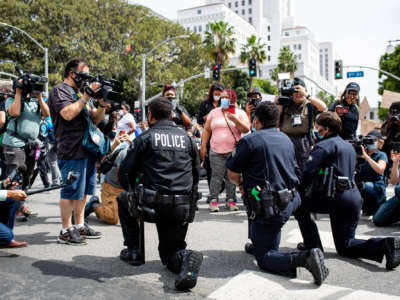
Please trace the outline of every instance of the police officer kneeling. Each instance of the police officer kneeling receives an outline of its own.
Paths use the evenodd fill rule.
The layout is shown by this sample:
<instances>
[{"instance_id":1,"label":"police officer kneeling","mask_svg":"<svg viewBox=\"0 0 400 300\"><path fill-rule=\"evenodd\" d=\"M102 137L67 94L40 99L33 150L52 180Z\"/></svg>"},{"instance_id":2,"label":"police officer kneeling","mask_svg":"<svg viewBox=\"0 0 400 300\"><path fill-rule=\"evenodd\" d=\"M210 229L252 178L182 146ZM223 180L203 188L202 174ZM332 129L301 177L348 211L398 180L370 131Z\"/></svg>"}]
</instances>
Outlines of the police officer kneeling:
<instances>
[{"instance_id":1,"label":"police officer kneeling","mask_svg":"<svg viewBox=\"0 0 400 300\"><path fill-rule=\"evenodd\" d=\"M254 254L257 260L259 267L266 271L295 278L297 267L303 267L311 272L317 285L321 285L328 275L329 271L325 266L323 254L320 249L312 249L306 252L300 252L284 253L279 251L281 229L300 204L300 198L296 188L298 184L298 179L295 173L295 153L293 144L285 134L278 131L276 127L279 119L279 111L277 106L270 102L262 102L256 107L254 120L257 131L242 138L238 143L235 155L227 161L228 173L231 181L240 187L247 208L250 224L250 237L254 246ZM244 177L242 182L240 174Z\"/></svg>"},{"instance_id":2,"label":"police officer kneeling","mask_svg":"<svg viewBox=\"0 0 400 300\"><path fill-rule=\"evenodd\" d=\"M143 211L154 211L154 215L144 214L144 221L156 223L159 239L159 252L162 263L171 271L179 274L176 280L175 285L178 290L187 290L196 286L198 273L203 259L202 253L196 251L186 250L186 244L185 239L189 223L193 221L195 212L200 163L198 150L191 138L171 121L172 102L164 98L157 98L150 103L148 118L151 128L137 137L129 150L125 159L122 163L118 174L120 183L126 191L136 187L140 182L143 186ZM131 204L126 197L118 197L120 220L125 244L128 248L121 251L120 258L135 266L143 263L139 247L139 226L137 216L131 214Z\"/></svg>"},{"instance_id":3,"label":"police officer kneeling","mask_svg":"<svg viewBox=\"0 0 400 300\"><path fill-rule=\"evenodd\" d=\"M400 265L400 238L372 238L368 240L355 239L355 234L363 201L354 181L356 153L351 144L345 141L338 135L341 130L342 123L340 118L335 112L323 112L316 118L316 128L319 140L312 151L305 167L302 185L304 192L301 205L295 215L298 221L304 242L299 248L308 249L317 247L323 249L316 224L310 216L310 212L329 213L332 231L336 249L339 255L354 258L363 258L379 262L386 256L386 267L389 271Z\"/></svg>"}]
</instances>

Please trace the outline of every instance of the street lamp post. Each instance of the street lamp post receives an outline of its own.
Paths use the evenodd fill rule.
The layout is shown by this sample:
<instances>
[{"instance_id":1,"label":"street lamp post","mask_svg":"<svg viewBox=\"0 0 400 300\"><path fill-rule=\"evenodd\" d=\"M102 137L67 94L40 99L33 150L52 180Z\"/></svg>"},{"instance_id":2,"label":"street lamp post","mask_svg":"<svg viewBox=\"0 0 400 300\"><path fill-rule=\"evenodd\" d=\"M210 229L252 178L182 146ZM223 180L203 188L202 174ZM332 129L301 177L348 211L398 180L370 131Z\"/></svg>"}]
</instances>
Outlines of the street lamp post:
<instances>
[{"instance_id":1,"label":"street lamp post","mask_svg":"<svg viewBox=\"0 0 400 300\"><path fill-rule=\"evenodd\" d=\"M47 78L46 87L46 97L48 97L49 96L48 91L48 80L49 82L48 75L48 50L47 48L42 46L39 42L26 32L23 30L19 28L9 24L2 22L0 22L0 26L1 25L12 28L22 33L28 37L30 39L40 48L44 51L45 70L45 77Z\"/></svg>"},{"instance_id":2,"label":"street lamp post","mask_svg":"<svg viewBox=\"0 0 400 300\"><path fill-rule=\"evenodd\" d=\"M188 35L182 35L170 38L169 38L163 41L158 44L152 49L147 53L142 55L142 86L141 101L142 119L144 122L145 118L145 102L146 82L146 58L156 50L156 49L164 44L176 39L186 38L190 36Z\"/></svg>"},{"instance_id":3,"label":"street lamp post","mask_svg":"<svg viewBox=\"0 0 400 300\"><path fill-rule=\"evenodd\" d=\"M392 44L392 42L397 43L395 42L400 42L400 40L398 39L396 40L389 40L388 43L389 43L386 49L386 53L388 54L392 54L395 50L395 48Z\"/></svg>"}]
</instances>

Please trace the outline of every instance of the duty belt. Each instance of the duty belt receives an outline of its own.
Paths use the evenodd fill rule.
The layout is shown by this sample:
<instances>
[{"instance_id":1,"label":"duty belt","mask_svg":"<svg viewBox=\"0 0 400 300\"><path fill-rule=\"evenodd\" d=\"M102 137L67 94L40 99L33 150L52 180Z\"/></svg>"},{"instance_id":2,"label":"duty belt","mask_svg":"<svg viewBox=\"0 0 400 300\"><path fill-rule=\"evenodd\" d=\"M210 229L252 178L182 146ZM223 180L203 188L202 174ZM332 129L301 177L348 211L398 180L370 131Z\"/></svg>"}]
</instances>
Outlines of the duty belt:
<instances>
[{"instance_id":1,"label":"duty belt","mask_svg":"<svg viewBox=\"0 0 400 300\"><path fill-rule=\"evenodd\" d=\"M192 196L190 195L172 195L160 194L156 192L145 189L144 192L143 202L147 205L155 204L159 204L176 205L190 204L192 200Z\"/></svg>"}]
</instances>

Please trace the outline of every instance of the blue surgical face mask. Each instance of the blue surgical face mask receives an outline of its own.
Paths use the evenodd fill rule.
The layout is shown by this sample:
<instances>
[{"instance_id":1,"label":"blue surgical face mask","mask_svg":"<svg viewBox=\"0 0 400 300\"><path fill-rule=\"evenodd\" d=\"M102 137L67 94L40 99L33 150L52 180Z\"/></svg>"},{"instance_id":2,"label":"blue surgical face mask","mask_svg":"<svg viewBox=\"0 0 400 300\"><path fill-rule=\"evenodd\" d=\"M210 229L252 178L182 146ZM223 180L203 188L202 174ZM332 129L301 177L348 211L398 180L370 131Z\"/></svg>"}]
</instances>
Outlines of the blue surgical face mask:
<instances>
[{"instance_id":1,"label":"blue surgical face mask","mask_svg":"<svg viewBox=\"0 0 400 300\"><path fill-rule=\"evenodd\" d=\"M317 141L321 141L324 137L324 135L319 135L319 131L315 130L314 133L315 138L316 136Z\"/></svg>"},{"instance_id":2,"label":"blue surgical face mask","mask_svg":"<svg viewBox=\"0 0 400 300\"><path fill-rule=\"evenodd\" d=\"M221 98L220 102L221 104L220 103L221 108L229 108L229 104L230 102L229 98Z\"/></svg>"},{"instance_id":3,"label":"blue surgical face mask","mask_svg":"<svg viewBox=\"0 0 400 300\"><path fill-rule=\"evenodd\" d=\"M367 144L367 149L370 150L377 150L378 145L377 141L372 144L368 145Z\"/></svg>"}]
</instances>

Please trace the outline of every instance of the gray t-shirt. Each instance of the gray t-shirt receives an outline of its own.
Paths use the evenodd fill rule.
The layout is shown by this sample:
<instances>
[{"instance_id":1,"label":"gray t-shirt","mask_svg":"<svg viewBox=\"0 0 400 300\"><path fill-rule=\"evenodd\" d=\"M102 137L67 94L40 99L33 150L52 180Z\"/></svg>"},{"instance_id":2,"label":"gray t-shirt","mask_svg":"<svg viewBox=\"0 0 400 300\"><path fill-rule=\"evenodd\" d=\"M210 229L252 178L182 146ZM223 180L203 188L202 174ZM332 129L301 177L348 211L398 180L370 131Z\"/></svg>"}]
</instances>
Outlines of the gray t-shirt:
<instances>
[{"instance_id":1,"label":"gray t-shirt","mask_svg":"<svg viewBox=\"0 0 400 300\"><path fill-rule=\"evenodd\" d=\"M114 164L112 168L105 176L105 182L106 182L114 186L114 187L122 189L122 188L118 182L117 181L117 167L119 167L122 161L123 161L127 154L128 148L125 148L120 152L114 162Z\"/></svg>"},{"instance_id":2,"label":"gray t-shirt","mask_svg":"<svg viewBox=\"0 0 400 300\"><path fill-rule=\"evenodd\" d=\"M38 137L40 125L41 117L38 100L34 98L29 101L24 101L24 111L19 117L15 118L10 118L7 128L11 131L13 131L23 138L27 139L34 140ZM6 132L3 138L3 144L10 146L17 147L24 147L26 142L22 139L12 135ZM5 104L5 110L7 111L15 100L12 98L8 98ZM15 120L17 120L17 129L15 126Z\"/></svg>"}]
</instances>

